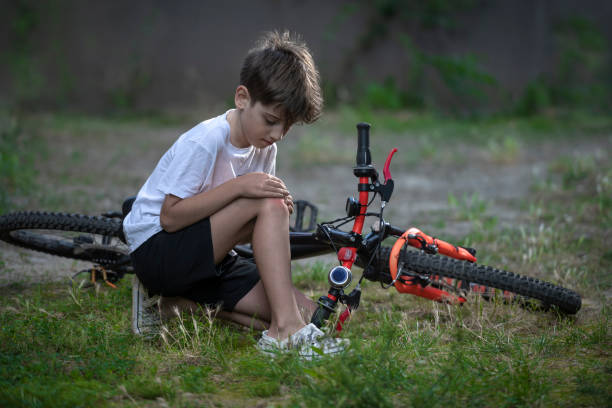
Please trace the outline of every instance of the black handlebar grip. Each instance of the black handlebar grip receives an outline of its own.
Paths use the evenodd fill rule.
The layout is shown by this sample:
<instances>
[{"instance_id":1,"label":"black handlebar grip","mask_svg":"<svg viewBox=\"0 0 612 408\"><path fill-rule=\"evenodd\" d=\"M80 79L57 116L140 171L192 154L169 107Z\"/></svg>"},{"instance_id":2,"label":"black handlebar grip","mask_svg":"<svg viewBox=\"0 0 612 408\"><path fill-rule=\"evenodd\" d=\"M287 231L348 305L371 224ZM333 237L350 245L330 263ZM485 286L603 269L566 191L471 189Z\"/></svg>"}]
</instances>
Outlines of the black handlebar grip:
<instances>
[{"instance_id":1,"label":"black handlebar grip","mask_svg":"<svg viewBox=\"0 0 612 408\"><path fill-rule=\"evenodd\" d=\"M363 166L367 166L371 164L371 156L369 148L369 134L370 124L366 123L357 123L358 135L358 146L356 158L356 164L358 167Z\"/></svg>"}]
</instances>

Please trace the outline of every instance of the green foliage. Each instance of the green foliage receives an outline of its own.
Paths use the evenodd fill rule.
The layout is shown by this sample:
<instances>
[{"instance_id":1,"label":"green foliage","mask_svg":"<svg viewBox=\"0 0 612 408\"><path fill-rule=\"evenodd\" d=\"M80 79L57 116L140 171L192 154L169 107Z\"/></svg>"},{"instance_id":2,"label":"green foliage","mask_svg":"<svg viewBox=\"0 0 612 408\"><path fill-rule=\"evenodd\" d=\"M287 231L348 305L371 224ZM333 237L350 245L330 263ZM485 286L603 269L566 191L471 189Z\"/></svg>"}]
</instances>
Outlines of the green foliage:
<instances>
[{"instance_id":1,"label":"green foliage","mask_svg":"<svg viewBox=\"0 0 612 408\"><path fill-rule=\"evenodd\" d=\"M361 109L371 109L398 110L407 106L407 95L398 89L393 78L389 77L381 84L375 82L371 82L366 85L362 96L360 96L358 101Z\"/></svg>"},{"instance_id":2,"label":"green foliage","mask_svg":"<svg viewBox=\"0 0 612 408\"><path fill-rule=\"evenodd\" d=\"M486 99L488 90L496 88L497 80L481 69L474 55L466 55L459 57L447 57L439 55L429 55L419 51L414 51L410 69L405 78L406 86L400 88L392 76L387 78L382 84L370 81L360 88L353 102L363 111L370 110L379 110L396 111L408 108L428 108L436 110L447 110L452 112L465 114L477 106ZM440 94L432 93L431 89L436 87L437 77L444 85L446 91ZM410 44L406 36L405 43Z\"/></svg>"},{"instance_id":3,"label":"green foliage","mask_svg":"<svg viewBox=\"0 0 612 408\"><path fill-rule=\"evenodd\" d=\"M554 72L546 77L542 76L528 84L522 96L518 101L515 110L520 115L533 115L554 107L577 108L604 112L612 110L612 56L610 52L610 45L601 30L591 21L583 17L575 16L564 20L555 25L557 63Z\"/></svg>"},{"instance_id":4,"label":"green foliage","mask_svg":"<svg viewBox=\"0 0 612 408\"><path fill-rule=\"evenodd\" d=\"M539 112L542 112L551 106L551 98L549 86L548 86L543 78L536 79L538 80L533 81L527 85L522 96L519 100L516 107L516 114L524 116L533 115Z\"/></svg>"},{"instance_id":5,"label":"green foliage","mask_svg":"<svg viewBox=\"0 0 612 408\"><path fill-rule=\"evenodd\" d=\"M423 2L412 0L378 0L376 1L361 1L361 6L367 8L371 19L370 31L383 30L382 26L387 25L392 21L396 20L407 26L414 24L426 29L434 29L451 30L457 27L457 22L456 18L457 14L463 12L471 10L478 6L479 0L438 0Z\"/></svg>"},{"instance_id":6,"label":"green foliage","mask_svg":"<svg viewBox=\"0 0 612 408\"><path fill-rule=\"evenodd\" d=\"M116 111L124 113L135 111L138 99L142 94L150 85L152 82L152 76L142 68L140 63L136 59L131 63L132 67L128 69L128 74L123 82L110 91L109 98Z\"/></svg>"},{"instance_id":7,"label":"green foliage","mask_svg":"<svg viewBox=\"0 0 612 408\"><path fill-rule=\"evenodd\" d=\"M408 1L403 1L403 3L410 3L415 10L406 10L403 14L408 14L415 11L418 19L423 27L432 29L439 28L451 30L457 27L457 22L456 17L458 13L464 12L473 9L479 5L479 0L437 0L428 2Z\"/></svg>"},{"instance_id":8,"label":"green foliage","mask_svg":"<svg viewBox=\"0 0 612 408\"><path fill-rule=\"evenodd\" d=\"M9 68L13 81L13 86L15 101L17 105L26 105L31 104L38 99L45 85L45 79L41 73L37 65L37 61L32 49L31 38L32 34L39 24L40 18L36 9L29 2L22 0L16 1L16 10L15 17L10 27L11 46L2 56Z\"/></svg>"},{"instance_id":9,"label":"green foliage","mask_svg":"<svg viewBox=\"0 0 612 408\"><path fill-rule=\"evenodd\" d=\"M559 81L564 81L570 88L586 81L587 83L603 79L601 76L606 74L605 67L609 62L609 45L603 33L595 26L593 22L581 17L572 17L559 23L556 27L557 40L560 53Z\"/></svg>"},{"instance_id":10,"label":"green foliage","mask_svg":"<svg viewBox=\"0 0 612 408\"><path fill-rule=\"evenodd\" d=\"M476 55L450 55L423 52L413 37L435 30L452 36L459 28L458 19L461 13L478 8L480 1L448 1L442 0L423 2L408 0L380 0L373 2L361 1L345 6L334 21L328 35L333 35L339 25L346 23L348 17L359 12L368 16L366 23L352 50L346 54L343 81L350 81L347 76L359 74L361 68L358 59L384 41L399 41L403 47L408 65L406 72L383 82L373 81L361 72L355 82L365 83L349 96L349 101L361 108L393 110L412 108L423 108L443 111L464 116L487 115L497 112L511 112L523 116L529 116L559 108L573 108L609 112L612 107L612 58L606 37L594 22L579 16L567 18L554 26L556 60L552 73L541 76L528 83L518 100L512 100L507 91L501 88L496 78L484 69ZM326 93L336 103L338 89L328 83Z\"/></svg>"},{"instance_id":11,"label":"green foliage","mask_svg":"<svg viewBox=\"0 0 612 408\"><path fill-rule=\"evenodd\" d=\"M407 77L407 92L410 96L410 100L415 102L415 107L425 106L429 108L441 109L445 107L458 113L462 113L477 106L485 100L487 93L496 88L497 82L495 78L483 70L476 56L468 54L459 56L446 56L422 52L408 34L403 34L400 41L410 58L411 64ZM432 93L431 89L436 87L437 79L441 80L451 97L446 96L442 93Z\"/></svg>"},{"instance_id":12,"label":"green foliage","mask_svg":"<svg viewBox=\"0 0 612 408\"><path fill-rule=\"evenodd\" d=\"M411 38L415 31L439 30L450 31L456 28L456 14L473 8L479 3L473 0L420 2L408 0L381 0L374 2L362 2L343 8L338 18L333 22L336 26L344 22L349 15L361 10L369 16L364 30L356 42L355 49L348 53L344 64L350 73L356 73L360 68L356 57L372 49L383 40L388 41L390 36L390 28L395 22L401 31L399 39L410 62L408 70L405 74L397 78L387 78L383 83L367 80L365 85L357 87L358 91L353 95L351 101L362 108L396 110L408 107L442 109L461 114L471 113L496 88L497 82L493 76L485 72L474 55L448 56L423 52Z\"/></svg>"},{"instance_id":13,"label":"green foliage","mask_svg":"<svg viewBox=\"0 0 612 408\"><path fill-rule=\"evenodd\" d=\"M451 91L456 95L466 94L472 97L483 97L484 93L481 87L496 84L495 78L482 70L478 63L476 56L472 55L465 55L457 58L432 55L425 59L435 68Z\"/></svg>"}]
</instances>

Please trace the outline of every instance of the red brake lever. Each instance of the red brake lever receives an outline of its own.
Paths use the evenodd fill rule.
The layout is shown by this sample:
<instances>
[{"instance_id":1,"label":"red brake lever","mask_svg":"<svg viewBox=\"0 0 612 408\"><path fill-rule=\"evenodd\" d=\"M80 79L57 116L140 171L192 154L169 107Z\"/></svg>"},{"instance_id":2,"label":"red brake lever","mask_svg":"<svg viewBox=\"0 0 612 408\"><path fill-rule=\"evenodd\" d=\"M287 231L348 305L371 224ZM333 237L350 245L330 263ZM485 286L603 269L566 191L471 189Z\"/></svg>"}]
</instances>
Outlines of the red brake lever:
<instances>
[{"instance_id":1,"label":"red brake lever","mask_svg":"<svg viewBox=\"0 0 612 408\"><path fill-rule=\"evenodd\" d=\"M391 174L389 169L391 160L393 156L397 151L398 150L397 148L393 148L390 152L385 162L383 170L384 179L386 184L387 180L391 179Z\"/></svg>"}]
</instances>

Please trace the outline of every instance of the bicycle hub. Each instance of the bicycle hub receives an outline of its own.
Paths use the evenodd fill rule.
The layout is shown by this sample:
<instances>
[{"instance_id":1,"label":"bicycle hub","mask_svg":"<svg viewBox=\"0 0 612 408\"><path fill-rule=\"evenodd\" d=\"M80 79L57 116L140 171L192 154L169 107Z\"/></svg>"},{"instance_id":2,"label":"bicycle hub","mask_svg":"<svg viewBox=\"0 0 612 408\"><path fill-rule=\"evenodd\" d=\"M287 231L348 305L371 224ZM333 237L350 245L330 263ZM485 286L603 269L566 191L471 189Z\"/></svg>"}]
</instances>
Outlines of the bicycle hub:
<instances>
[{"instance_id":1,"label":"bicycle hub","mask_svg":"<svg viewBox=\"0 0 612 408\"><path fill-rule=\"evenodd\" d=\"M337 266L330 270L328 277L328 280L331 286L337 289L342 289L346 287L351 283L352 279L352 274L351 270L343 266Z\"/></svg>"}]
</instances>

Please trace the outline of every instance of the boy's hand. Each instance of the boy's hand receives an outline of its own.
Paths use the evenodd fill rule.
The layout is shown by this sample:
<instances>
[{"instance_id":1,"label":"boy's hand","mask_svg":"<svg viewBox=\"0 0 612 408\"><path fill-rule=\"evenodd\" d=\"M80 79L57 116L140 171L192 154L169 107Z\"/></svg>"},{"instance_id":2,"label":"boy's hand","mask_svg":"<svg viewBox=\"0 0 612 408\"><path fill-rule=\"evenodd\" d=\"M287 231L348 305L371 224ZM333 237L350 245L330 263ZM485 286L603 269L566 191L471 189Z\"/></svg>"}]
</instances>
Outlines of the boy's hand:
<instances>
[{"instance_id":1,"label":"boy's hand","mask_svg":"<svg viewBox=\"0 0 612 408\"><path fill-rule=\"evenodd\" d=\"M249 173L236 178L241 183L242 195L249 198L285 198L291 195L290 194L282 180L274 176L264 173ZM293 207L293 203L291 198L291 210ZM287 203L286 198L285 201Z\"/></svg>"},{"instance_id":2,"label":"boy's hand","mask_svg":"<svg viewBox=\"0 0 612 408\"><path fill-rule=\"evenodd\" d=\"M293 213L294 209L294 205L292 196L290 194L286 196L285 195L284 201L285 199L285 204L287 205L289 212L290 216Z\"/></svg>"}]
</instances>

